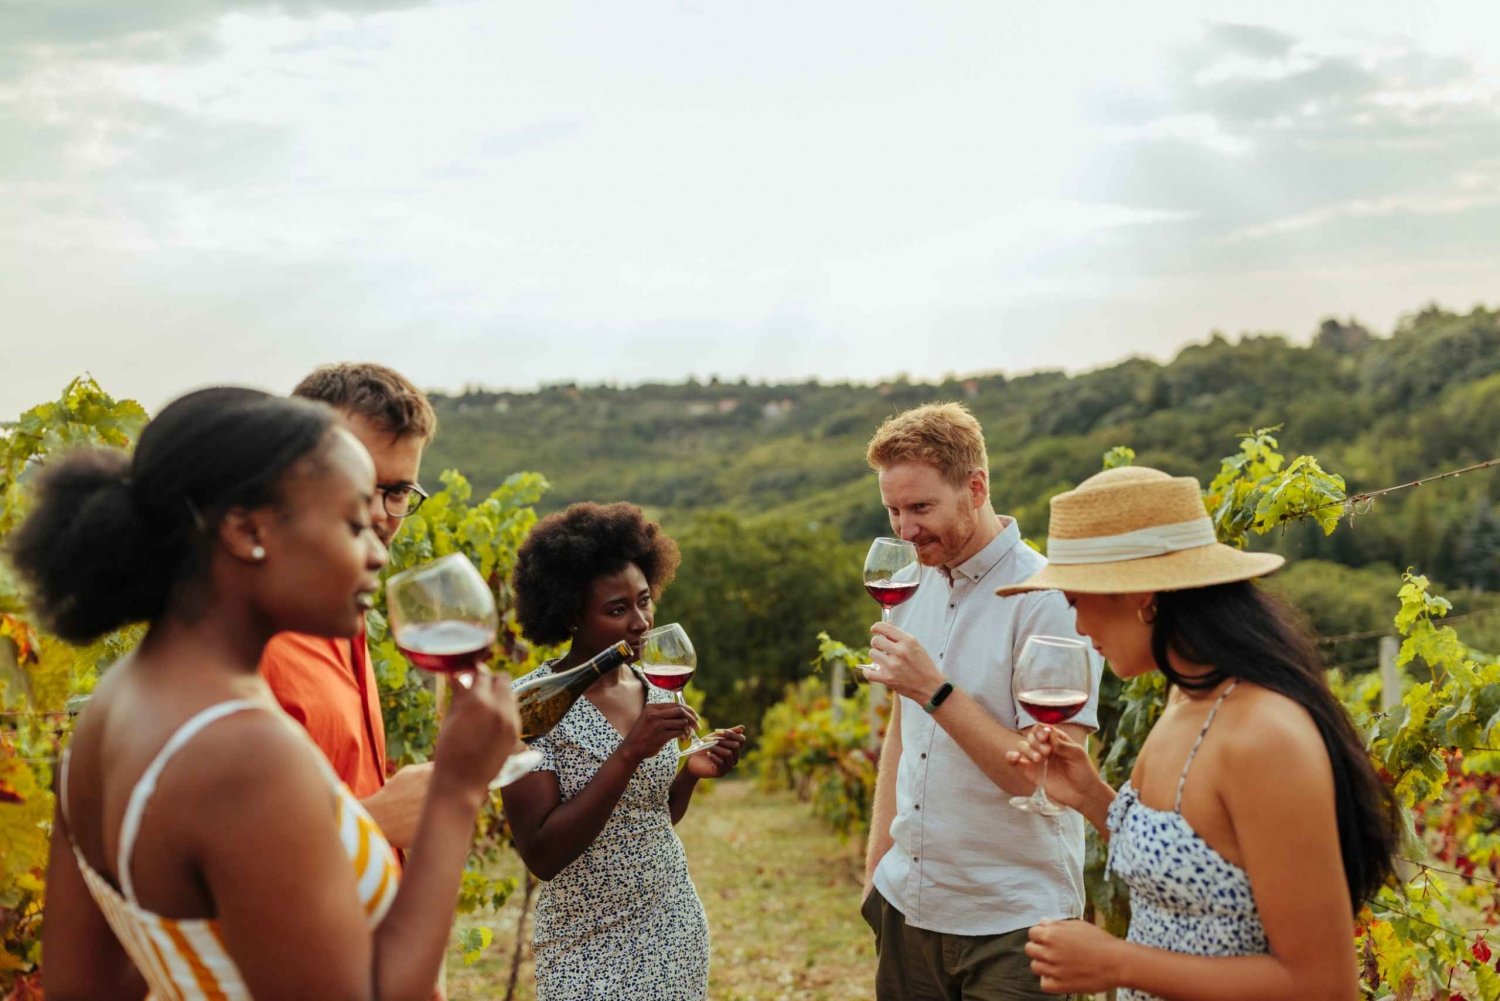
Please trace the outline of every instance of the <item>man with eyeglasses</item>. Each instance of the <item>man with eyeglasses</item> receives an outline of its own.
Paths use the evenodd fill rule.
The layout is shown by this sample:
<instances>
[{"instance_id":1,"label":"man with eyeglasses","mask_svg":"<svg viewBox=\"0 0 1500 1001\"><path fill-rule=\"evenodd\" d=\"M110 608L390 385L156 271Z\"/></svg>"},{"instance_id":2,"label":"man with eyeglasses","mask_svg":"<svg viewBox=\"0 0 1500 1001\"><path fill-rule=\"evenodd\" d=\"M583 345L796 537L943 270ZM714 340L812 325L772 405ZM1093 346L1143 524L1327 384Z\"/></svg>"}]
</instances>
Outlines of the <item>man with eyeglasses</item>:
<instances>
[{"instance_id":1,"label":"man with eyeglasses","mask_svg":"<svg viewBox=\"0 0 1500 1001\"><path fill-rule=\"evenodd\" d=\"M273 638L263 653L260 670L280 704L309 734L395 847L404 848L411 843L431 778L431 764L409 765L387 778L385 736L378 695L363 628L354 638L340 639L283 633ZM403 519L416 511L427 496L418 483L422 453L436 431L436 417L426 397L407 379L391 369L374 364L348 363L319 367L298 385L292 395L323 402L340 412L346 427L364 444L374 462L377 484L369 511L371 528L388 547Z\"/></svg>"}]
</instances>

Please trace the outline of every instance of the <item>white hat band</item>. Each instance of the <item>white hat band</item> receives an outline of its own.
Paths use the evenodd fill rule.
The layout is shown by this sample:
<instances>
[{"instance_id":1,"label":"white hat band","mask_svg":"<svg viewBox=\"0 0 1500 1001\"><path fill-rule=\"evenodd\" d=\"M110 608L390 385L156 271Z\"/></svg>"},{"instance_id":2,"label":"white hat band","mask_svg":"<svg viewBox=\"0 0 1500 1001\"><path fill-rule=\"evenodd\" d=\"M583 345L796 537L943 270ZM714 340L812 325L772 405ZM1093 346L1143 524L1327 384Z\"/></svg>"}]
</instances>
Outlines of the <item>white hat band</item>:
<instances>
[{"instance_id":1,"label":"white hat band","mask_svg":"<svg viewBox=\"0 0 1500 1001\"><path fill-rule=\"evenodd\" d=\"M1210 545L1217 542L1212 521L1204 517L1186 522L1162 525L1113 535L1073 539L1060 539L1049 537L1047 555L1049 562L1061 565L1108 563L1160 556L1173 552Z\"/></svg>"}]
</instances>

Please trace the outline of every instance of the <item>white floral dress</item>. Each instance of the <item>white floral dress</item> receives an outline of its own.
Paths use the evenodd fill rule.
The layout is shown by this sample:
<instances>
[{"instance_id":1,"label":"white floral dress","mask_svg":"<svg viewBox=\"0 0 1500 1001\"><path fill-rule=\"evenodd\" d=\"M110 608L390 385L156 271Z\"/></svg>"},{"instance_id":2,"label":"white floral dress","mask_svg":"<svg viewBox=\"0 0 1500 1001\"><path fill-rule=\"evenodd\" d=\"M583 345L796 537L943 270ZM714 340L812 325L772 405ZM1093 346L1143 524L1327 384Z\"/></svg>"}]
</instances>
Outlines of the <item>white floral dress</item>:
<instances>
[{"instance_id":1,"label":"white floral dress","mask_svg":"<svg viewBox=\"0 0 1500 1001\"><path fill-rule=\"evenodd\" d=\"M551 880L541 884L535 908L533 941L538 1001L700 1001L708 996L709 936L705 913L690 877L684 849L672 825L668 799L679 761L675 740L638 767L602 831L584 852ZM588 698L580 698L553 731L530 745L544 755L536 769L556 773L563 802L579 794L624 738ZM642 680L649 702L669 702L672 696ZM551 670L549 664L517 681L517 685Z\"/></svg>"},{"instance_id":2,"label":"white floral dress","mask_svg":"<svg viewBox=\"0 0 1500 1001\"><path fill-rule=\"evenodd\" d=\"M1193 829L1180 812L1187 772L1222 702L1235 687L1236 681L1221 694L1205 721L1187 759L1177 787L1174 809L1169 811L1146 807L1129 781L1120 790L1109 810L1107 825L1111 833L1107 868L1123 878L1130 890L1131 920L1127 940L1161 949L1200 956L1245 956L1270 952L1246 870L1226 860ZM1157 1001L1156 996L1125 988L1118 993L1119 1001Z\"/></svg>"}]
</instances>

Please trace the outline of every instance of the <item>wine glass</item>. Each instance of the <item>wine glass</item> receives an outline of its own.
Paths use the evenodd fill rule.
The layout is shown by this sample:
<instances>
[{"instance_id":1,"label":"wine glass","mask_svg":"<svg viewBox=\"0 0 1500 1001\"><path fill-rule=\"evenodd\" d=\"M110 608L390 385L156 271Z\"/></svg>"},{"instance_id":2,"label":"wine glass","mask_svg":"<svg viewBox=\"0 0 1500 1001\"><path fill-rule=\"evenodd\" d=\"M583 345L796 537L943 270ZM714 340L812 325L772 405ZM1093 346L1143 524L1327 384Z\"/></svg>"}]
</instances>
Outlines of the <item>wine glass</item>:
<instances>
[{"instance_id":1,"label":"wine glass","mask_svg":"<svg viewBox=\"0 0 1500 1001\"><path fill-rule=\"evenodd\" d=\"M882 536L874 540L866 557L863 574L866 591L881 605L883 622L889 622L891 609L912 597L919 585L917 548L910 542Z\"/></svg>"},{"instance_id":2,"label":"wine glass","mask_svg":"<svg viewBox=\"0 0 1500 1001\"><path fill-rule=\"evenodd\" d=\"M482 669L497 635L498 616L492 591L472 563L462 553L454 553L394 575L387 582L387 608L390 630L398 648L411 664L425 670L453 676L456 682L467 687L472 683L472 672ZM530 772L541 759L540 752L526 750L510 756L490 788L504 786Z\"/></svg>"},{"instance_id":3,"label":"wine glass","mask_svg":"<svg viewBox=\"0 0 1500 1001\"><path fill-rule=\"evenodd\" d=\"M919 583L919 566L915 545L905 540L886 537L874 539L866 558L863 573L865 590L881 605L882 622L889 622L892 609L914 595ZM856 677L865 680L876 666L869 663L856 664Z\"/></svg>"},{"instance_id":4,"label":"wine glass","mask_svg":"<svg viewBox=\"0 0 1500 1001\"><path fill-rule=\"evenodd\" d=\"M678 705L686 705L681 692L696 670L696 653L683 627L678 622L652 628L645 635L639 661L643 673L649 683L658 688L671 692ZM719 741L713 735L706 738L695 736L679 738L678 744L681 754L689 755L713 746Z\"/></svg>"},{"instance_id":5,"label":"wine glass","mask_svg":"<svg viewBox=\"0 0 1500 1001\"><path fill-rule=\"evenodd\" d=\"M1042 635L1028 636L1012 674L1012 692L1017 705L1040 724L1055 725L1072 718L1087 704L1092 684L1092 675L1086 645L1077 639ZM1043 757L1041 775L1031 796L1013 796L1009 803L1020 810L1056 817L1066 809L1054 803L1046 796L1045 786L1049 757Z\"/></svg>"}]
</instances>

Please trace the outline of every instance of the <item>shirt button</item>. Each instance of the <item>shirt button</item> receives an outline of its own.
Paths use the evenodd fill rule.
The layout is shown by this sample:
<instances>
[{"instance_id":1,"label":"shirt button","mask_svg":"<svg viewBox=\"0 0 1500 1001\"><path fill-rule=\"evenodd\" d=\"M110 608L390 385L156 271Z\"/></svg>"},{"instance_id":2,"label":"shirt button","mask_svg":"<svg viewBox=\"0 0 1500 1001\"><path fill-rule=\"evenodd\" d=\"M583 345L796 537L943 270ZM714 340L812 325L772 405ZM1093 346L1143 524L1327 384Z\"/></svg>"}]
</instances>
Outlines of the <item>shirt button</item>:
<instances>
[{"instance_id":1,"label":"shirt button","mask_svg":"<svg viewBox=\"0 0 1500 1001\"><path fill-rule=\"evenodd\" d=\"M912 862L919 862L919 857L917 856L913 856L912 860L914 861Z\"/></svg>"},{"instance_id":2,"label":"shirt button","mask_svg":"<svg viewBox=\"0 0 1500 1001\"><path fill-rule=\"evenodd\" d=\"M920 804L914 804L914 809L919 811L921 809Z\"/></svg>"},{"instance_id":3,"label":"shirt button","mask_svg":"<svg viewBox=\"0 0 1500 1001\"><path fill-rule=\"evenodd\" d=\"M920 758L925 760L927 756L927 752L923 752L920 754Z\"/></svg>"}]
</instances>

